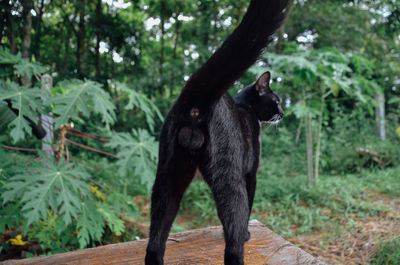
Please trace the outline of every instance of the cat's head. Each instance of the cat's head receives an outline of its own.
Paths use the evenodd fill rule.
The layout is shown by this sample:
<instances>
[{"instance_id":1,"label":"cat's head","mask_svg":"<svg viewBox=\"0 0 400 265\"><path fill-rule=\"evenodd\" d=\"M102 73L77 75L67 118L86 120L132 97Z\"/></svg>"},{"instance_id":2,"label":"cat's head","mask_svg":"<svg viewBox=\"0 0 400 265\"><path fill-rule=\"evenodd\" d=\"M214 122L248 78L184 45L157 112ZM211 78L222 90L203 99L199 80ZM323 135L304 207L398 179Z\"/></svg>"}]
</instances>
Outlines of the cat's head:
<instances>
[{"instance_id":1,"label":"cat's head","mask_svg":"<svg viewBox=\"0 0 400 265\"><path fill-rule=\"evenodd\" d=\"M279 122L283 118L284 114L283 110L280 104L280 99L278 95L272 91L269 85L270 81L270 76L271 78L270 72L266 72L261 75L253 87L256 91L255 96L253 96L252 108L261 122L265 122L274 124Z\"/></svg>"}]
</instances>

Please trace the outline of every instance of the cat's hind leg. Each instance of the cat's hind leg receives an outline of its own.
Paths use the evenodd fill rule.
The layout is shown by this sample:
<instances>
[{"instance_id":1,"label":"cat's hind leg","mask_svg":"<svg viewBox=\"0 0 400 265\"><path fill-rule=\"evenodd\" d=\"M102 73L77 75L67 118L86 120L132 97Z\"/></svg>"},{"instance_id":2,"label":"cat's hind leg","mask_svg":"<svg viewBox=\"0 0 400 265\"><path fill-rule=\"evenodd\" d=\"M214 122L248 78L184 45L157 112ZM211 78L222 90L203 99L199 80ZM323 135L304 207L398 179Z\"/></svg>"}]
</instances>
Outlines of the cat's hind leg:
<instances>
[{"instance_id":1,"label":"cat's hind leg","mask_svg":"<svg viewBox=\"0 0 400 265\"><path fill-rule=\"evenodd\" d=\"M254 199L256 186L256 173L248 173L245 178L246 180L246 186L248 198L248 203L249 207L248 218L247 218L249 221L251 213ZM250 240L251 235L249 231L247 232L246 241Z\"/></svg>"},{"instance_id":2,"label":"cat's hind leg","mask_svg":"<svg viewBox=\"0 0 400 265\"><path fill-rule=\"evenodd\" d=\"M145 265L159 265L163 264L163 259L166 243L171 226L176 216L183 193L193 178L196 166L189 158L191 157L183 150L172 150L170 154L160 154L160 158L151 199L151 217L150 236L146 252ZM163 155L167 159L162 159Z\"/></svg>"},{"instance_id":3,"label":"cat's hind leg","mask_svg":"<svg viewBox=\"0 0 400 265\"><path fill-rule=\"evenodd\" d=\"M223 228L226 246L225 248L224 263L227 265L243 265L244 244L248 236L248 224L249 208L246 184L243 178L232 171L230 173L226 172L223 174L218 176L214 175L211 179L208 176L206 179L213 193L217 208L218 215L221 221Z\"/></svg>"}]
</instances>

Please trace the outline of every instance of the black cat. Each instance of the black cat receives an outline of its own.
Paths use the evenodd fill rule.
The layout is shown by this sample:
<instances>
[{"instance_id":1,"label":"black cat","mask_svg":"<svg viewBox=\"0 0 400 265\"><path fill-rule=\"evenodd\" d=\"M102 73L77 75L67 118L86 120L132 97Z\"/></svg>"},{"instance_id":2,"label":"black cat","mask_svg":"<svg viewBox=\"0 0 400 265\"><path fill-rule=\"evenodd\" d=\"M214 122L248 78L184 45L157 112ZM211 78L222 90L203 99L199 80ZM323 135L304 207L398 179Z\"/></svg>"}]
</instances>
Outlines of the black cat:
<instances>
[{"instance_id":1,"label":"black cat","mask_svg":"<svg viewBox=\"0 0 400 265\"><path fill-rule=\"evenodd\" d=\"M256 174L259 162L260 146L259 139L260 121L277 122L282 118L283 112L279 102L279 98L269 87L270 76L269 72L264 73L255 84L245 88L233 99L225 92L240 75L253 64L270 41L273 33L279 26L284 17L287 0L252 0L248 9L241 23L209 60L190 78L167 116L161 132L158 167L151 200L151 218L150 237L147 248L145 261L147 265L162 264L168 233L177 213L182 196L193 177L196 169L199 169L213 193L219 217L223 225L226 246L225 251L225 264L243 264L243 255L244 243L250 236L247 228L254 197L256 182Z\"/></svg>"}]
</instances>

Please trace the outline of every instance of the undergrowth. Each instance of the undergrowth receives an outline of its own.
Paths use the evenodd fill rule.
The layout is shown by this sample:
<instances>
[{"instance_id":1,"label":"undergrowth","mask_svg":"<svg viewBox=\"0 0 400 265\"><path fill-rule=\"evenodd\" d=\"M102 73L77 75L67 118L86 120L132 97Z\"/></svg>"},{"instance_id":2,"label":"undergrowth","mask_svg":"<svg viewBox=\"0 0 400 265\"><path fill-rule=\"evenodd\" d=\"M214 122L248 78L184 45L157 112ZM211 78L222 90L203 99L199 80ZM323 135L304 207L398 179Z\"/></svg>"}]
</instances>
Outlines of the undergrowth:
<instances>
[{"instance_id":1,"label":"undergrowth","mask_svg":"<svg viewBox=\"0 0 400 265\"><path fill-rule=\"evenodd\" d=\"M382 243L380 246L378 253L370 260L370 264L377 265L384 265L399 264L400 260L400 237L397 237L390 241Z\"/></svg>"},{"instance_id":2,"label":"undergrowth","mask_svg":"<svg viewBox=\"0 0 400 265\"><path fill-rule=\"evenodd\" d=\"M370 190L394 196L400 196L400 167L383 170L367 170L358 174L336 175L322 175L315 186L309 187L306 183L306 176L302 175L294 177L269 175L266 169L262 168L258 176L257 188L253 208L252 217L261 221L275 232L286 238L312 231L324 230L328 226L333 226L335 230L346 225L355 224L354 218L366 218L376 216L391 210L390 206L378 204L370 198ZM212 224L219 224L212 195L206 183L200 180L195 180L185 194L181 208L181 215L189 215L193 217L192 222L186 223L187 228L200 227Z\"/></svg>"}]
</instances>

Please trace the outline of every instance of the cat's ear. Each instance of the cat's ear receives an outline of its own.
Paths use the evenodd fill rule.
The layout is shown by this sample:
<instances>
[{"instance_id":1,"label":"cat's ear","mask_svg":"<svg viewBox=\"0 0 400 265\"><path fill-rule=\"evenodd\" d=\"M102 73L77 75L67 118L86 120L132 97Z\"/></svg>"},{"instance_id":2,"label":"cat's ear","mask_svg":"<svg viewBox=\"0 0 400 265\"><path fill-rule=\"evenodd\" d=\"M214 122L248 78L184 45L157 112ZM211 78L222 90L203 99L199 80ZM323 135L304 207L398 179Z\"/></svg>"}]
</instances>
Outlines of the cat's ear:
<instances>
[{"instance_id":1,"label":"cat's ear","mask_svg":"<svg viewBox=\"0 0 400 265\"><path fill-rule=\"evenodd\" d=\"M270 72L268 71L266 72L260 76L256 83L256 89L258 92L260 96L265 94L269 89L270 77Z\"/></svg>"}]
</instances>

